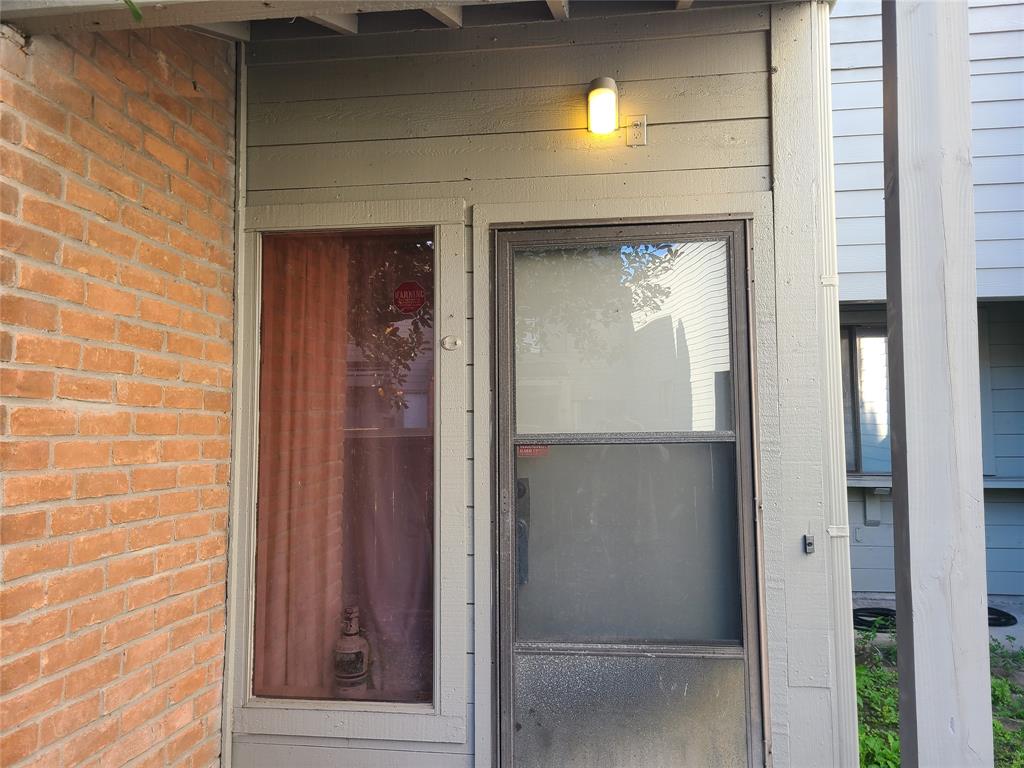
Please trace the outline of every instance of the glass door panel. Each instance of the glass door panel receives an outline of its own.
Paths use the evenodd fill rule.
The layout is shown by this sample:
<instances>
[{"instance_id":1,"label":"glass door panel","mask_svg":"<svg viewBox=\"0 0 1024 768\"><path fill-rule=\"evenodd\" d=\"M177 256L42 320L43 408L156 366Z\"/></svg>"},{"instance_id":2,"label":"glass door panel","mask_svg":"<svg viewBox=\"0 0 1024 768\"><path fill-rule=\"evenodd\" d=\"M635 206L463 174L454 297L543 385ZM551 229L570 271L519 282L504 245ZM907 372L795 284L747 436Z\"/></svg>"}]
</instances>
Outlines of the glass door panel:
<instances>
[{"instance_id":1,"label":"glass door panel","mask_svg":"<svg viewBox=\"0 0 1024 768\"><path fill-rule=\"evenodd\" d=\"M749 513L751 504L746 332L742 226L709 224L662 227L608 227L504 233L498 238L499 344L500 470L503 502L499 529L501 756L504 767L737 766L753 754L750 644L751 622Z\"/></svg>"},{"instance_id":2,"label":"glass door panel","mask_svg":"<svg viewBox=\"0 0 1024 768\"><path fill-rule=\"evenodd\" d=\"M675 242L651 241L631 242L548 244L518 248L514 256L516 428L518 433L585 433L731 430L733 424L729 335L729 283L726 241Z\"/></svg>"},{"instance_id":3,"label":"glass door panel","mask_svg":"<svg viewBox=\"0 0 1024 768\"><path fill-rule=\"evenodd\" d=\"M739 642L741 638L734 446L729 443L667 444L551 445L542 456L532 445L527 456L516 457L517 641L607 643Z\"/></svg>"}]
</instances>

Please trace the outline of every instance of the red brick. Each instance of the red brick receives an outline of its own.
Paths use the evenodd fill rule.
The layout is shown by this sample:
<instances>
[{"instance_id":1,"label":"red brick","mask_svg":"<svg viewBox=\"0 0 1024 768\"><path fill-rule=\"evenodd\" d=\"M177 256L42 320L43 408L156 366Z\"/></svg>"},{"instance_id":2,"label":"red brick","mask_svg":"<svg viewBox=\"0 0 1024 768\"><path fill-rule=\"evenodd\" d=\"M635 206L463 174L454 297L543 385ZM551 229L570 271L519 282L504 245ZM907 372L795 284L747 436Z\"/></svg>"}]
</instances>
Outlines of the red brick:
<instances>
[{"instance_id":1,"label":"red brick","mask_svg":"<svg viewBox=\"0 0 1024 768\"><path fill-rule=\"evenodd\" d=\"M54 386L54 374L50 372L5 368L0 371L0 394L6 397L36 399L48 399L53 396Z\"/></svg>"},{"instance_id":2,"label":"red brick","mask_svg":"<svg viewBox=\"0 0 1024 768\"><path fill-rule=\"evenodd\" d=\"M26 198L22 203L22 219L27 223L79 240L83 238L85 230L85 223L80 213L54 203L36 198Z\"/></svg>"},{"instance_id":3,"label":"red brick","mask_svg":"<svg viewBox=\"0 0 1024 768\"><path fill-rule=\"evenodd\" d=\"M131 470L131 483L133 491L140 492L173 488L177 485L177 467L172 467L157 466L159 467L139 467Z\"/></svg>"},{"instance_id":4,"label":"red brick","mask_svg":"<svg viewBox=\"0 0 1024 768\"><path fill-rule=\"evenodd\" d=\"M40 739L42 744L49 744L78 730L98 718L100 711L100 694L96 694L80 701L65 706L42 720L40 724Z\"/></svg>"},{"instance_id":5,"label":"red brick","mask_svg":"<svg viewBox=\"0 0 1024 768\"><path fill-rule=\"evenodd\" d=\"M69 124L69 133L73 140L81 146L89 150L94 155L102 159L115 167L122 165L124 161L125 151L124 145L108 133L72 115Z\"/></svg>"},{"instance_id":6,"label":"red brick","mask_svg":"<svg viewBox=\"0 0 1024 768\"><path fill-rule=\"evenodd\" d=\"M42 653L42 670L44 675L50 675L78 664L95 656L100 650L101 633L100 629L85 633L81 633L66 641L46 648Z\"/></svg>"},{"instance_id":7,"label":"red brick","mask_svg":"<svg viewBox=\"0 0 1024 768\"><path fill-rule=\"evenodd\" d=\"M88 252L80 249L70 244L65 244L63 251L61 262L64 267L87 275L109 281L117 279L119 268L118 262L103 255Z\"/></svg>"},{"instance_id":8,"label":"red brick","mask_svg":"<svg viewBox=\"0 0 1024 768\"><path fill-rule=\"evenodd\" d=\"M76 600L85 596L96 594L104 588L104 573L102 567L77 568L51 576L47 585L47 593L49 604L55 605L72 600Z\"/></svg>"},{"instance_id":9,"label":"red brick","mask_svg":"<svg viewBox=\"0 0 1024 768\"><path fill-rule=\"evenodd\" d=\"M159 443L152 440L134 440L130 441L120 441L113 444L113 464L150 464L159 461Z\"/></svg>"},{"instance_id":10,"label":"red brick","mask_svg":"<svg viewBox=\"0 0 1024 768\"><path fill-rule=\"evenodd\" d=\"M115 331L115 322L112 318L99 316L76 310L62 310L60 314L61 320L61 330L65 335L99 341L109 341L114 339Z\"/></svg>"},{"instance_id":11,"label":"red brick","mask_svg":"<svg viewBox=\"0 0 1024 768\"><path fill-rule=\"evenodd\" d=\"M78 303L82 303L85 293L84 281L77 277L73 277L57 271L22 263L19 278L19 287L26 290L44 294L69 301Z\"/></svg>"},{"instance_id":12,"label":"red brick","mask_svg":"<svg viewBox=\"0 0 1024 768\"><path fill-rule=\"evenodd\" d=\"M63 567L68 563L68 542L56 541L39 544L26 545L8 548L4 559L3 572L4 579L10 580L45 571ZM18 478L8 478L8 482Z\"/></svg>"},{"instance_id":13,"label":"red brick","mask_svg":"<svg viewBox=\"0 0 1024 768\"><path fill-rule=\"evenodd\" d=\"M46 521L46 513L43 509L20 513L10 513L0 517L0 541L6 545L40 538L45 533ZM4 593L3 598L5 609L8 605L10 596Z\"/></svg>"},{"instance_id":14,"label":"red brick","mask_svg":"<svg viewBox=\"0 0 1024 768\"><path fill-rule=\"evenodd\" d=\"M116 524L152 518L158 515L158 498L150 496L145 497L111 501L110 510L111 523Z\"/></svg>"},{"instance_id":15,"label":"red brick","mask_svg":"<svg viewBox=\"0 0 1024 768\"><path fill-rule=\"evenodd\" d=\"M26 124L23 142L23 146L59 166L80 175L84 174L85 164L85 155L80 149L46 131L42 130L36 125L30 122Z\"/></svg>"},{"instance_id":16,"label":"red brick","mask_svg":"<svg viewBox=\"0 0 1024 768\"><path fill-rule=\"evenodd\" d=\"M56 338L37 336L18 336L16 340L16 348L14 360L20 363L29 363L62 368L77 368L81 357L81 346L76 343Z\"/></svg>"},{"instance_id":17,"label":"red brick","mask_svg":"<svg viewBox=\"0 0 1024 768\"><path fill-rule=\"evenodd\" d=\"M71 533L78 533L103 527L106 523L106 508L101 504L90 504L64 507L58 509L53 512L51 518L51 529L54 535L61 535ZM70 463L86 466L101 466L107 464L109 451L109 444L95 444L94 456L91 460L72 457ZM72 448L74 443L64 444Z\"/></svg>"},{"instance_id":18,"label":"red brick","mask_svg":"<svg viewBox=\"0 0 1024 768\"><path fill-rule=\"evenodd\" d=\"M112 382L102 379L68 375L62 375L58 378L57 387L57 396L66 399L102 402L110 402L112 392Z\"/></svg>"},{"instance_id":19,"label":"red brick","mask_svg":"<svg viewBox=\"0 0 1024 768\"><path fill-rule=\"evenodd\" d=\"M131 259L134 255L137 241L135 237L129 234L121 232L101 223L93 221L88 224L86 240L92 246L106 253L125 259Z\"/></svg>"},{"instance_id":20,"label":"red brick","mask_svg":"<svg viewBox=\"0 0 1024 768\"><path fill-rule=\"evenodd\" d=\"M135 313L136 298L133 293L116 289L101 284L89 283L85 304L90 307L105 312L132 317Z\"/></svg>"},{"instance_id":21,"label":"red brick","mask_svg":"<svg viewBox=\"0 0 1024 768\"><path fill-rule=\"evenodd\" d=\"M52 197L59 197L61 190L61 175L37 160L4 146L0 148L0 164L4 171L3 176L10 181L15 181ZM6 221L4 227L13 226Z\"/></svg>"},{"instance_id":22,"label":"red brick","mask_svg":"<svg viewBox=\"0 0 1024 768\"><path fill-rule=\"evenodd\" d=\"M122 558L112 561L108 565L108 583L111 587L137 579L148 577L154 573L154 560L152 555L148 553Z\"/></svg>"},{"instance_id":23,"label":"red brick","mask_svg":"<svg viewBox=\"0 0 1024 768\"><path fill-rule=\"evenodd\" d=\"M10 698L5 703L2 726L5 730L16 726L41 714L47 710L54 708L60 703L63 685L61 680L53 680L48 683L44 683L30 690Z\"/></svg>"},{"instance_id":24,"label":"red brick","mask_svg":"<svg viewBox=\"0 0 1024 768\"><path fill-rule=\"evenodd\" d=\"M117 217L119 209L118 199L112 195L96 190L73 179L68 179L66 186L65 198L68 203L96 214L112 222Z\"/></svg>"},{"instance_id":25,"label":"red brick","mask_svg":"<svg viewBox=\"0 0 1024 768\"><path fill-rule=\"evenodd\" d=\"M73 564L86 563L125 552L129 531L114 529L79 537L72 542L71 549L71 560Z\"/></svg>"},{"instance_id":26,"label":"red brick","mask_svg":"<svg viewBox=\"0 0 1024 768\"><path fill-rule=\"evenodd\" d=\"M122 471L111 471L82 474L78 475L76 482L76 498L91 498L122 494L129 491L128 475Z\"/></svg>"},{"instance_id":27,"label":"red brick","mask_svg":"<svg viewBox=\"0 0 1024 768\"><path fill-rule=\"evenodd\" d=\"M75 414L71 411L48 408L33 408L25 407L12 409L10 416L10 433L14 435L68 435L75 433L76 423Z\"/></svg>"},{"instance_id":28,"label":"red brick","mask_svg":"<svg viewBox=\"0 0 1024 768\"><path fill-rule=\"evenodd\" d=\"M51 235L30 229L12 221L4 221L0 229L0 247L19 255L38 260L48 262L54 262L59 246L59 241Z\"/></svg>"},{"instance_id":29,"label":"red brick","mask_svg":"<svg viewBox=\"0 0 1024 768\"><path fill-rule=\"evenodd\" d=\"M82 413L79 420L79 430L81 435L127 435L130 429L131 421L131 415L127 413Z\"/></svg>"},{"instance_id":30,"label":"red brick","mask_svg":"<svg viewBox=\"0 0 1024 768\"><path fill-rule=\"evenodd\" d=\"M139 182L130 175L119 169L96 159L90 160L88 178L108 190L130 200L134 200L138 198L141 188Z\"/></svg>"},{"instance_id":31,"label":"red brick","mask_svg":"<svg viewBox=\"0 0 1024 768\"><path fill-rule=\"evenodd\" d=\"M31 582L26 582L13 586L6 587L0 594L0 618L6 620L31 610L35 610L44 606L47 599L43 580L39 579ZM14 539L8 540L5 536L4 543L13 543L22 539Z\"/></svg>"},{"instance_id":32,"label":"red brick","mask_svg":"<svg viewBox=\"0 0 1024 768\"><path fill-rule=\"evenodd\" d=\"M54 611L34 615L23 621L16 623L7 623L0 639L3 657L7 657L25 652L58 639L66 634L68 627L68 612L64 608Z\"/></svg>"},{"instance_id":33,"label":"red brick","mask_svg":"<svg viewBox=\"0 0 1024 768\"><path fill-rule=\"evenodd\" d=\"M92 371L127 374L132 372L134 368L134 353L124 350L113 349L104 347L86 347L83 352L82 365L83 369Z\"/></svg>"},{"instance_id":34,"label":"red brick","mask_svg":"<svg viewBox=\"0 0 1024 768\"><path fill-rule=\"evenodd\" d=\"M114 743L117 737L117 718L112 716L98 722L99 724L71 737L63 748L62 754L65 765L76 765L99 752ZM96 687L110 681L108 680L97 681Z\"/></svg>"},{"instance_id":35,"label":"red brick","mask_svg":"<svg viewBox=\"0 0 1024 768\"><path fill-rule=\"evenodd\" d=\"M84 627L99 624L107 621L123 611L124 599L124 592L115 592L108 594L100 595L81 602L72 606L71 611L71 630L74 632Z\"/></svg>"},{"instance_id":36,"label":"red brick","mask_svg":"<svg viewBox=\"0 0 1024 768\"><path fill-rule=\"evenodd\" d=\"M56 331L57 308L52 304L20 296L7 295L0 299L0 322L13 326L24 326L28 328L35 328L41 331Z\"/></svg>"},{"instance_id":37,"label":"red brick","mask_svg":"<svg viewBox=\"0 0 1024 768\"><path fill-rule=\"evenodd\" d=\"M35 751L38 744L38 734L39 728L38 724L34 723L23 728L9 732L0 737L0 752L3 756L6 765L14 765L30 755Z\"/></svg>"}]
</instances>

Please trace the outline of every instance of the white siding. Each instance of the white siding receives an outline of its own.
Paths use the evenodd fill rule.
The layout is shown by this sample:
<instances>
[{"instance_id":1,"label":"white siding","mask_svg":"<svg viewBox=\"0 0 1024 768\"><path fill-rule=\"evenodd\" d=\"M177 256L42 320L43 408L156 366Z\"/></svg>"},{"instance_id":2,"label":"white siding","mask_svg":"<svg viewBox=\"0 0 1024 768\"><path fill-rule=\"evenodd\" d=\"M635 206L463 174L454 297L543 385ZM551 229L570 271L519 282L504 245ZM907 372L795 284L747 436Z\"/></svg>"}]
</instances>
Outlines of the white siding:
<instances>
[{"instance_id":1,"label":"white siding","mask_svg":"<svg viewBox=\"0 0 1024 768\"><path fill-rule=\"evenodd\" d=\"M971 0L969 14L975 195L978 297L1024 296L1024 3L997 3L990 0ZM841 300L848 301L885 299L884 220L883 216L881 27L880 0L838 0L832 15L831 34L833 115L836 181L836 207Z\"/></svg>"}]
</instances>

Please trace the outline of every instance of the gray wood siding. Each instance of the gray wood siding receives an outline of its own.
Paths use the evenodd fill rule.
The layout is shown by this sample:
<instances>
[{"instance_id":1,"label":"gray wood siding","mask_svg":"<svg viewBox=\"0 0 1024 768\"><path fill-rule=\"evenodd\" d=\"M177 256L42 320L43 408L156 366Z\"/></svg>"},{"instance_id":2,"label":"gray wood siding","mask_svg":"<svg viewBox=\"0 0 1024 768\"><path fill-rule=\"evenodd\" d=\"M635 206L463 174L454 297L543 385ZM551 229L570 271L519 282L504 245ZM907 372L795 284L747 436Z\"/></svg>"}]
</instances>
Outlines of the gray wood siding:
<instances>
[{"instance_id":1,"label":"gray wood siding","mask_svg":"<svg viewBox=\"0 0 1024 768\"><path fill-rule=\"evenodd\" d=\"M980 337L982 366L982 417L991 445L991 460L986 467L988 484L1021 485L1015 488L988 487L985 491L985 514L987 553L988 588L989 594L1024 595L1024 302L995 302L984 304L981 311L982 322L987 324ZM849 488L848 496L851 537L851 563L854 592L894 592L892 511L889 495L874 493L873 489ZM868 525L868 519L881 520L879 525Z\"/></svg>"},{"instance_id":2,"label":"gray wood siding","mask_svg":"<svg viewBox=\"0 0 1024 768\"><path fill-rule=\"evenodd\" d=\"M247 203L251 205L343 201L464 198L468 206L525 201L591 200L770 191L769 8L751 7L685 13L636 16L610 22L592 19L557 23L397 35L362 35L346 38L254 43L248 61ZM345 742L235 734L235 755L244 765L277 766L288 764L459 767L473 764L473 736L463 746L379 740ZM587 83L597 75L612 75L620 85L620 114L647 113L649 142L645 147L627 148L622 140L588 134L584 104ZM475 592L489 587L474 584L473 535L466 554L470 588L467 620L472 638ZM472 535L474 523L472 482L467 490L467 524ZM465 339L473 344L475 314L470 306ZM470 702L474 696L473 647L468 656ZM471 435L475 418L472 400L466 413ZM467 260L467 281L473 286L473 261ZM472 470L474 445L465 446ZM471 362L467 371L472 387L475 374Z\"/></svg>"},{"instance_id":3,"label":"gray wood siding","mask_svg":"<svg viewBox=\"0 0 1024 768\"><path fill-rule=\"evenodd\" d=\"M990 304L985 309L988 325L988 356L991 415L992 452L995 464L993 468L996 479L1019 478L1024 482L1024 302ZM1024 526L1024 508L1019 515L1019 524ZM1019 557L1024 563L1024 549Z\"/></svg>"},{"instance_id":4,"label":"gray wood siding","mask_svg":"<svg viewBox=\"0 0 1024 768\"><path fill-rule=\"evenodd\" d=\"M1024 296L1024 3L995 0L970 0L971 96L978 296L983 297ZM836 183L836 211L841 300L885 300L885 272L882 161L881 17L879 0L838 0L831 18L832 93Z\"/></svg>"},{"instance_id":5,"label":"gray wood siding","mask_svg":"<svg viewBox=\"0 0 1024 768\"><path fill-rule=\"evenodd\" d=\"M851 532L851 551L853 588L855 592L894 592L892 504L888 495L875 495L871 489L850 488L848 501ZM994 595L1024 595L1024 489L987 489L985 493L986 545L988 592ZM879 525L871 526L866 521L871 512L866 506L876 504L881 518Z\"/></svg>"}]
</instances>

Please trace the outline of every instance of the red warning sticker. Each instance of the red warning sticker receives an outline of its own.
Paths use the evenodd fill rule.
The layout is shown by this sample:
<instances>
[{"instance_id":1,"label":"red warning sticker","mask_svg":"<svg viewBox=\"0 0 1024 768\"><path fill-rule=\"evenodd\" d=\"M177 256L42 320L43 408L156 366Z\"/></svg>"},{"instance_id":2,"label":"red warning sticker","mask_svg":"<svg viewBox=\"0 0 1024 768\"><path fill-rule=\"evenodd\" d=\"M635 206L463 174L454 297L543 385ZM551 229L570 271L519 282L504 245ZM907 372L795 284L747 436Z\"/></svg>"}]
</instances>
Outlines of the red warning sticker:
<instances>
[{"instance_id":1,"label":"red warning sticker","mask_svg":"<svg viewBox=\"0 0 1024 768\"><path fill-rule=\"evenodd\" d=\"M397 309L404 314L414 314L422 308L426 301L426 290L417 282L408 281L400 284L394 291L394 304Z\"/></svg>"},{"instance_id":2,"label":"red warning sticker","mask_svg":"<svg viewBox=\"0 0 1024 768\"><path fill-rule=\"evenodd\" d=\"M519 445L517 448L517 456L522 458L533 457L546 457L549 453L550 446L546 445Z\"/></svg>"}]
</instances>

